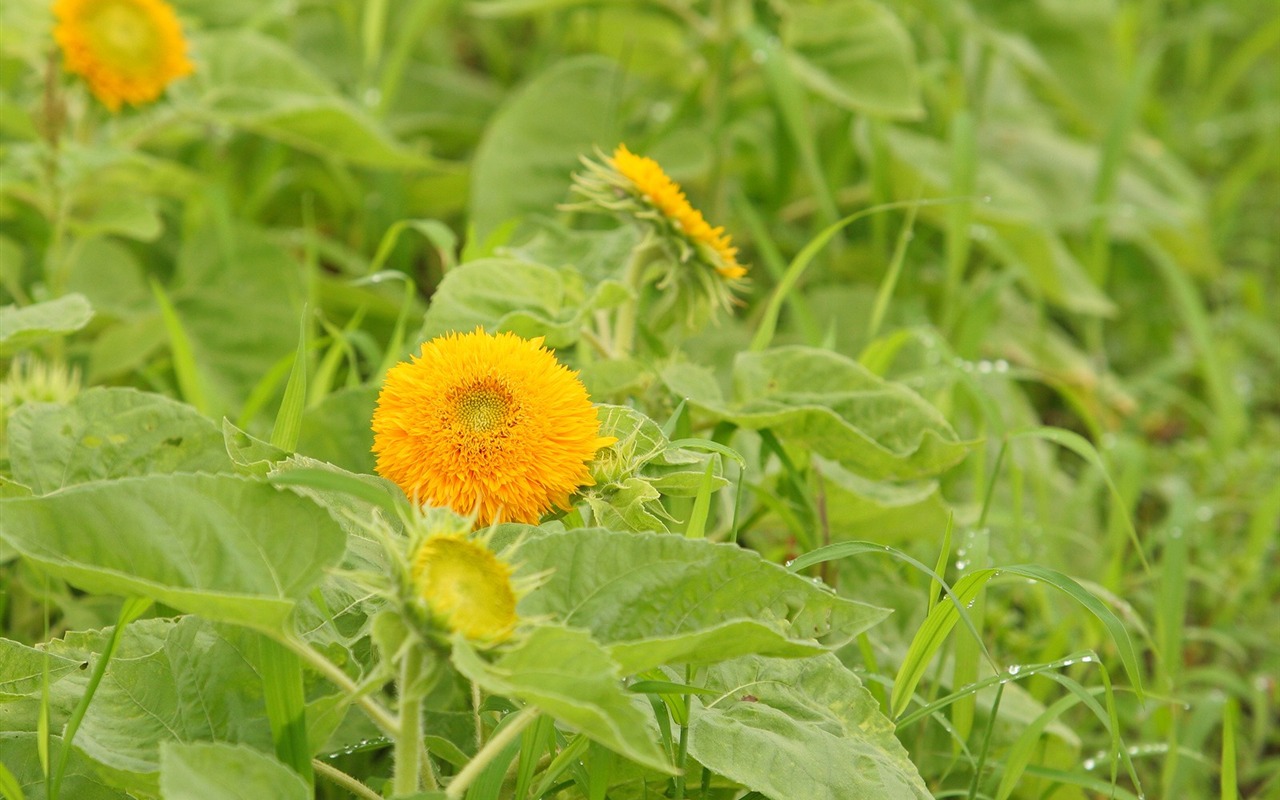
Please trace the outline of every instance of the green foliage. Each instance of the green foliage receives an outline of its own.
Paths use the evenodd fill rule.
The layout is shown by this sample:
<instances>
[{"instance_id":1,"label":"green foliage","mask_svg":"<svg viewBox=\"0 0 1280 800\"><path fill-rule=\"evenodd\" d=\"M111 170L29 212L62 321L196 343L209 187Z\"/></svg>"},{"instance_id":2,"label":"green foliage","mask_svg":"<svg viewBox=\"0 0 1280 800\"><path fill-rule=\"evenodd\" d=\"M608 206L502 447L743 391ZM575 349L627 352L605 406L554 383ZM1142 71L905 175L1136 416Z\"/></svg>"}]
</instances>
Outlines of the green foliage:
<instances>
[{"instance_id":1,"label":"green foliage","mask_svg":"<svg viewBox=\"0 0 1280 800\"><path fill-rule=\"evenodd\" d=\"M1280 523L1280 331L1276 316L1280 173L1275 134L1280 19L1269 5L1236 0L1183 3L496 0L308 3L174 0L194 70L151 101L110 113L62 63L48 1L9 0L0 14L0 795L33 798L397 797L454 800L893 798L1273 797L1277 791L1275 551ZM506 641L469 641L442 628L415 585L413 544L432 523L377 471L370 420L386 371L431 337L481 328L541 338L590 390L607 444L587 466L591 481L536 525L504 525L475 535L511 564L521 621ZM613 174L607 160L619 143L656 160L682 191ZM684 200L735 248L748 279L732 283L702 262L712 247Z\"/></svg>"}]
</instances>

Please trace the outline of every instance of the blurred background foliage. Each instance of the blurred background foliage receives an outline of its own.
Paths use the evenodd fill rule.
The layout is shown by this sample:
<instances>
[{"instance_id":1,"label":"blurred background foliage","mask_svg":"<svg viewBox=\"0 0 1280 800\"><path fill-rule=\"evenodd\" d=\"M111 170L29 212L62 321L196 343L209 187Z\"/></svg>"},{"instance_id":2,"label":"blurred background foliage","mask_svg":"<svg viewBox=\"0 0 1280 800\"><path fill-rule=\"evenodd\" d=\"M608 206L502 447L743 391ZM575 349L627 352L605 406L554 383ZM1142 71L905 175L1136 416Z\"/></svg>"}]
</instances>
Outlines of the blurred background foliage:
<instances>
[{"instance_id":1,"label":"blurred background foliage","mask_svg":"<svg viewBox=\"0 0 1280 800\"><path fill-rule=\"evenodd\" d=\"M801 446L741 433L732 443L748 457L741 540L780 561L832 540L876 540L933 565L954 518L950 578L984 567L1032 561L1078 577L1122 611L1144 654L1151 698L1118 694L1120 731L1148 797L1208 797L1224 783L1223 718L1240 709L1234 744L1242 795L1280 798L1277 529L1280 525L1280 16L1273 4L1236 0L1038 0L1027 2L727 0L388 0L175 2L197 69L155 104L111 115L60 70L47 3L11 0L0 5L0 295L19 307L65 297L74 324L5 337L6 412L37 384L127 385L169 394L259 435L268 429L298 345L298 319L308 308L311 377L299 452L370 473L368 418L382 371L426 334L465 323L498 326L512 311L543 303L524 325L552 337L601 401L634 400L658 420L675 408L671 362L702 364L727 378L733 354L747 348L791 259L829 224L873 206L889 206L841 229L785 296L776 341L829 348L913 389L936 406L965 441L982 441L962 464L925 481L870 479ZM611 368L580 345L577 316L618 247L608 233L556 240L566 221L590 232L599 224L560 209L580 157L622 142L662 163L713 223L726 225L750 267L750 286L734 316L670 342L650 342L648 361ZM989 694L941 714L962 741L990 742L993 762L977 773L936 718L897 731L936 796L1000 796L1000 764L1027 724L1064 693L1059 682L1037 675L988 721ZM1004 665L1048 663L1086 647L1107 653L1105 634L1064 599L1020 580L1003 581L973 613L991 652ZM823 573L845 593L898 612L841 657L872 685L888 682L929 605L926 579L894 560L862 556ZM1052 796L1107 796L1111 730L1082 704L1055 717L1028 774L1071 787ZM520 292L473 278L432 297L459 263L497 255L585 274L542 296L536 274ZM977 653L958 636L921 690L927 701L980 677ZM1101 455L1083 459L1045 438L1008 438L1011 432L1044 424L1082 434ZM62 627L98 626L115 618L91 598L59 597ZM6 608L9 636L41 638L41 621ZM62 372L41 384L19 347ZM1096 663L1065 666L1062 673L1097 687ZM724 491L716 519L727 530L735 501ZM1132 517L1142 552L1132 547L1124 520Z\"/></svg>"}]
</instances>

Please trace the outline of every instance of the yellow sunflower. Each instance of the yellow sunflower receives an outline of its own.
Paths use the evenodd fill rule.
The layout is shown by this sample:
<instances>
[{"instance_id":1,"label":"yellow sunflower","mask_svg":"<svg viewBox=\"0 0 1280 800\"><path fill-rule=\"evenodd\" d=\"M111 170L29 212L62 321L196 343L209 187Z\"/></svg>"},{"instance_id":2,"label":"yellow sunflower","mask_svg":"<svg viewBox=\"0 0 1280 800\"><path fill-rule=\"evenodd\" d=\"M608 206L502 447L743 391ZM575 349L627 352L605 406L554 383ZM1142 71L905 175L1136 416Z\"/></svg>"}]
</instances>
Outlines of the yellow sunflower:
<instances>
[{"instance_id":1,"label":"yellow sunflower","mask_svg":"<svg viewBox=\"0 0 1280 800\"><path fill-rule=\"evenodd\" d=\"M373 418L378 473L394 482L418 502L447 507L463 514L476 514L477 525L508 521L534 524L553 506L569 509L569 497L581 486L593 483L586 465L599 449L616 441L599 437L599 419L582 383L543 346L541 337L527 340L510 333L492 336L479 329L469 334L452 334L423 343L420 356L392 367L380 392Z\"/></svg>"},{"instance_id":2,"label":"yellow sunflower","mask_svg":"<svg viewBox=\"0 0 1280 800\"><path fill-rule=\"evenodd\" d=\"M693 242L706 246L716 255L718 262L716 269L719 274L728 279L739 279L746 275L747 270L736 261L737 248L733 246L723 227L712 227L698 210L691 205L678 184L669 177L655 160L630 153L625 144L620 144L611 158L605 159L617 172L631 183L636 193L655 208Z\"/></svg>"},{"instance_id":3,"label":"yellow sunflower","mask_svg":"<svg viewBox=\"0 0 1280 800\"><path fill-rule=\"evenodd\" d=\"M461 531L428 535L413 553L410 571L416 593L425 602L433 617L450 630L476 641L499 642L510 637L518 622L516 611L518 596L512 581L513 568L494 553L483 541L469 538Z\"/></svg>"},{"instance_id":4,"label":"yellow sunflower","mask_svg":"<svg viewBox=\"0 0 1280 800\"><path fill-rule=\"evenodd\" d=\"M162 0L57 0L52 7L58 22L53 34L64 53L67 70L83 76L93 94L112 111L118 111L123 102L138 105L156 99L170 82L193 71L193 66L186 56L187 44L173 9Z\"/></svg>"}]
</instances>

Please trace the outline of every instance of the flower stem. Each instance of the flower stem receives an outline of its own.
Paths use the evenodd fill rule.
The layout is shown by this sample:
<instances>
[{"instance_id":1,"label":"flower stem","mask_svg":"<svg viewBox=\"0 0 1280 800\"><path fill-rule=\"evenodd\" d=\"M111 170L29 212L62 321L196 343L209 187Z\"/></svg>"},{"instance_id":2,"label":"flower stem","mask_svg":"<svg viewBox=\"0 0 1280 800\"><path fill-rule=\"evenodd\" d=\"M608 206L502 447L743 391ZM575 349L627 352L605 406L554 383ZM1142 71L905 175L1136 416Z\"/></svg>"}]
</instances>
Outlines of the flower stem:
<instances>
[{"instance_id":1,"label":"flower stem","mask_svg":"<svg viewBox=\"0 0 1280 800\"><path fill-rule=\"evenodd\" d=\"M312 759L312 766L316 773L362 800L383 800L383 798L367 786L352 776L319 759Z\"/></svg>"},{"instance_id":2,"label":"flower stem","mask_svg":"<svg viewBox=\"0 0 1280 800\"><path fill-rule=\"evenodd\" d=\"M530 706L520 711L485 744L476 755L456 776L446 790L447 800L460 800L469 786L500 753L530 724L536 720L539 712Z\"/></svg>"},{"instance_id":3,"label":"flower stem","mask_svg":"<svg viewBox=\"0 0 1280 800\"><path fill-rule=\"evenodd\" d=\"M644 269L650 257L651 247L647 234L645 239L634 248L624 270L623 282L633 295L618 309L613 342L613 356L618 359L630 355L635 337L639 303L643 289Z\"/></svg>"},{"instance_id":4,"label":"flower stem","mask_svg":"<svg viewBox=\"0 0 1280 800\"><path fill-rule=\"evenodd\" d=\"M400 697L399 719L400 728L396 737L394 759L393 795L414 794L420 787L420 755L422 748L423 734L422 699L415 686L420 677L422 662L421 651L417 648L409 648L403 655L397 689Z\"/></svg>"}]
</instances>

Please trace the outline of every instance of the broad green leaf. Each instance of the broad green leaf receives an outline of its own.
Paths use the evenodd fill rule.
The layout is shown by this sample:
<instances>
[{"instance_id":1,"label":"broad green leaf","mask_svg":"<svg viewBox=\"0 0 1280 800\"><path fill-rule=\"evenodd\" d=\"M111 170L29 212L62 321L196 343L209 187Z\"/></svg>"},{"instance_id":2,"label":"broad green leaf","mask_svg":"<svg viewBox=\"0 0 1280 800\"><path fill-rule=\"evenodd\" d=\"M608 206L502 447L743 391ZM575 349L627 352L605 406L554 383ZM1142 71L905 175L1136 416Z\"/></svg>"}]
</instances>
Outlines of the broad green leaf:
<instances>
[{"instance_id":1,"label":"broad green leaf","mask_svg":"<svg viewBox=\"0 0 1280 800\"><path fill-rule=\"evenodd\" d=\"M143 276L143 269L132 250L116 240L108 237L96 237L85 240L73 251L68 268L68 285L71 290L83 294L98 312L119 317L133 317L146 310L151 295Z\"/></svg>"},{"instance_id":2,"label":"broad green leaf","mask_svg":"<svg viewBox=\"0 0 1280 800\"><path fill-rule=\"evenodd\" d=\"M758 554L732 545L654 533L625 533L596 529L579 529L533 537L520 546L515 557L527 573L551 572L545 583L524 598L519 609L525 616L549 615L566 625L589 629L629 675L670 663L705 664L752 653L786 656L810 655L818 648L839 647L884 618L887 611L839 597L828 589L762 559Z\"/></svg>"},{"instance_id":3,"label":"broad green leaf","mask_svg":"<svg viewBox=\"0 0 1280 800\"><path fill-rule=\"evenodd\" d=\"M294 605L343 554L345 534L325 510L305 498L242 477L227 475L157 475L77 486L43 497L0 500L0 539L45 570L89 592L146 596L181 610L268 630L279 630Z\"/></svg>"},{"instance_id":4,"label":"broad green leaf","mask_svg":"<svg viewBox=\"0 0 1280 800\"><path fill-rule=\"evenodd\" d=\"M91 209L87 216L72 220L72 226L77 234L86 238L114 234L137 240L150 242L159 237L164 229L158 211L158 203L154 198L127 193L117 195Z\"/></svg>"},{"instance_id":5,"label":"broad green leaf","mask_svg":"<svg viewBox=\"0 0 1280 800\"><path fill-rule=\"evenodd\" d=\"M916 539L923 535L933 535L946 529L948 518L948 506L941 496L937 481L924 481L906 484L884 481L871 481L852 473L836 462L814 455L811 481L820 482L826 501L827 520L834 540L867 535L866 531L876 531L875 538L887 544Z\"/></svg>"},{"instance_id":6,"label":"broad green leaf","mask_svg":"<svg viewBox=\"0 0 1280 800\"><path fill-rule=\"evenodd\" d=\"M240 429L229 420L224 418L222 428L225 448L230 459L241 472L251 475L266 475L275 463L288 458L289 453Z\"/></svg>"},{"instance_id":7,"label":"broad green leaf","mask_svg":"<svg viewBox=\"0 0 1280 800\"><path fill-rule=\"evenodd\" d=\"M11 305L0 306L0 355L7 355L49 336L69 334L81 329L89 323L94 313L87 299L82 294L72 293L56 299L22 307Z\"/></svg>"},{"instance_id":8,"label":"broad green leaf","mask_svg":"<svg viewBox=\"0 0 1280 800\"><path fill-rule=\"evenodd\" d=\"M450 332L469 332L478 326L497 331L510 331L527 338L544 336L549 347L565 347L577 341L584 318L593 311L617 306L627 298L627 291L617 282L607 281L594 288L589 294L579 274L571 270L561 270L516 260L495 258L472 261L448 272L436 291L424 319L421 338L428 339Z\"/></svg>"},{"instance_id":9,"label":"broad green leaf","mask_svg":"<svg viewBox=\"0 0 1280 800\"><path fill-rule=\"evenodd\" d=\"M153 619L134 622L125 630L118 649L97 690L74 740L78 750L123 777L128 783L154 791L161 760L160 747L167 742L209 742L244 743L269 752L272 745L271 730L266 717L256 665L256 639L253 634L233 626L220 626L191 615L175 619ZM52 645L54 649L90 658L105 645L105 632L67 635L66 640Z\"/></svg>"},{"instance_id":10,"label":"broad green leaf","mask_svg":"<svg viewBox=\"0 0 1280 800\"><path fill-rule=\"evenodd\" d=\"M429 166L431 162L397 141L372 117L336 92L329 82L292 50L276 41L256 33L241 32L203 37L199 48L206 67L197 76L206 91L198 110L216 119L282 142L302 150L375 167L406 168Z\"/></svg>"},{"instance_id":11,"label":"broad green leaf","mask_svg":"<svg viewBox=\"0 0 1280 800\"><path fill-rule=\"evenodd\" d=\"M651 733L650 722L642 701L622 690L620 667L588 632L554 626L539 626L519 643L504 651L492 663L485 661L460 635L454 638L453 661L460 672L488 692L521 699L609 748L642 765L664 772L672 773L672 767Z\"/></svg>"},{"instance_id":12,"label":"broad green leaf","mask_svg":"<svg viewBox=\"0 0 1280 800\"><path fill-rule=\"evenodd\" d=\"M905 386L878 377L854 361L833 352L804 347L780 347L761 352L739 354L734 367L735 401L727 403L704 369L683 364L672 365L662 375L670 391L716 417L748 429L770 429L786 443L810 449L872 479L911 479L936 475L963 459L969 449L938 411Z\"/></svg>"},{"instance_id":13,"label":"broad green leaf","mask_svg":"<svg viewBox=\"0 0 1280 800\"><path fill-rule=\"evenodd\" d=\"M562 59L512 95L493 117L473 158L469 219L482 239L504 222L533 212L547 213L566 198L570 174L580 167L579 157L598 148L612 151L619 137L619 123L614 117L621 82L618 69L611 61L595 56Z\"/></svg>"},{"instance_id":14,"label":"broad green leaf","mask_svg":"<svg viewBox=\"0 0 1280 800\"><path fill-rule=\"evenodd\" d=\"M0 703L6 699L26 696L40 689L46 675L50 683L55 682L64 675L80 668L82 663L17 643L0 637Z\"/></svg>"},{"instance_id":15,"label":"broad green leaf","mask_svg":"<svg viewBox=\"0 0 1280 800\"><path fill-rule=\"evenodd\" d=\"M9 769L19 787L28 800L39 800L46 797L46 784L38 753L38 733L23 731L2 731L0 735L0 764ZM61 788L62 797L78 800L129 800L132 796L122 789L111 786L92 761L73 748ZM54 734L51 738L50 750L55 757L61 752L62 738Z\"/></svg>"},{"instance_id":16,"label":"broad green leaf","mask_svg":"<svg viewBox=\"0 0 1280 800\"><path fill-rule=\"evenodd\" d=\"M301 433L296 452L334 464L355 473L372 474L375 470L375 458L372 451L374 437L371 422L379 387L371 386L361 386L338 390L328 395L319 403L304 411Z\"/></svg>"},{"instance_id":17,"label":"broad green leaf","mask_svg":"<svg viewBox=\"0 0 1280 800\"><path fill-rule=\"evenodd\" d=\"M266 753L243 745L214 742L185 744L166 742L160 747L160 788L162 800L260 800L267 797L276 800L306 800L315 794L299 775Z\"/></svg>"},{"instance_id":18,"label":"broad green leaf","mask_svg":"<svg viewBox=\"0 0 1280 800\"><path fill-rule=\"evenodd\" d=\"M706 767L769 797L814 800L927 800L932 797L895 734L892 722L882 714L876 701L855 676L831 654L803 660L784 660L751 656L707 667L700 682L704 688L718 692L716 699L701 697L702 707L691 710L689 754Z\"/></svg>"},{"instance_id":19,"label":"broad green leaf","mask_svg":"<svg viewBox=\"0 0 1280 800\"><path fill-rule=\"evenodd\" d=\"M852 110L888 116L914 118L921 115L920 89L911 38L896 16L881 5L865 0L841 0L820 4L799 3L790 6L785 39L793 72L807 86L836 104Z\"/></svg>"},{"instance_id":20,"label":"broad green leaf","mask_svg":"<svg viewBox=\"0 0 1280 800\"><path fill-rule=\"evenodd\" d=\"M165 473L230 471L232 465L216 425L189 406L163 396L130 389L94 387L79 394L67 405L27 404L15 413L8 428L13 477L39 494L91 481Z\"/></svg>"},{"instance_id":21,"label":"broad green leaf","mask_svg":"<svg viewBox=\"0 0 1280 800\"><path fill-rule=\"evenodd\" d=\"M190 338L195 361L214 416L233 416L252 390L275 363L295 352L304 288L301 269L293 256L256 228L239 224L219 234L213 227L198 228L185 239L173 285L167 288L183 327Z\"/></svg>"}]
</instances>

